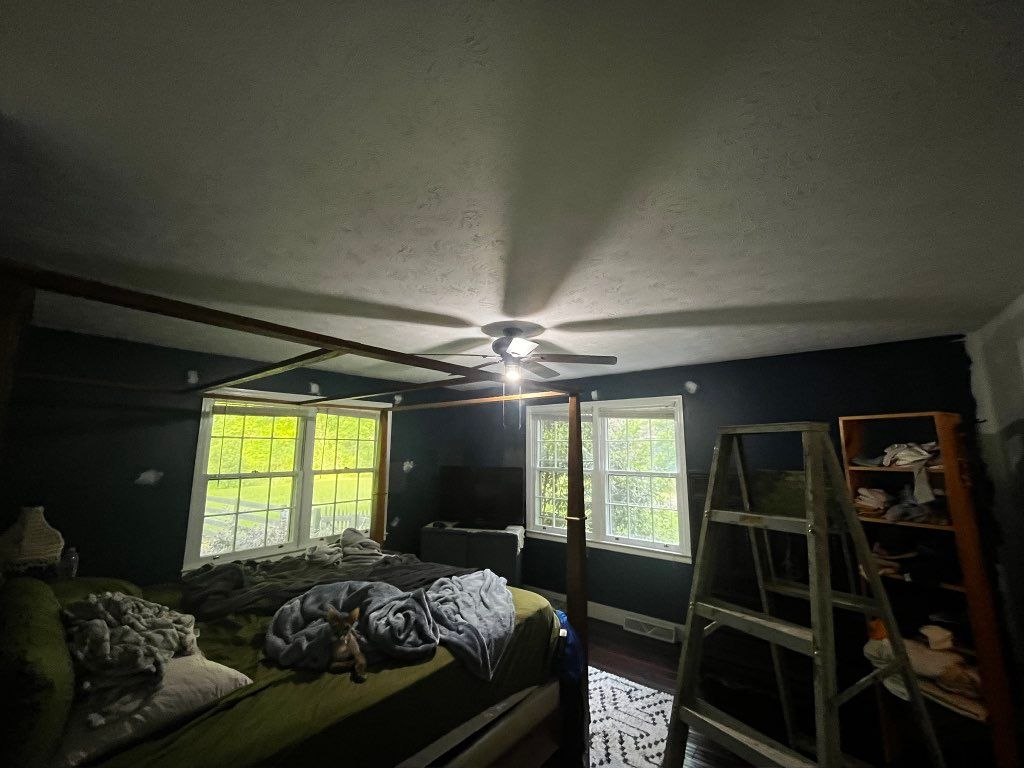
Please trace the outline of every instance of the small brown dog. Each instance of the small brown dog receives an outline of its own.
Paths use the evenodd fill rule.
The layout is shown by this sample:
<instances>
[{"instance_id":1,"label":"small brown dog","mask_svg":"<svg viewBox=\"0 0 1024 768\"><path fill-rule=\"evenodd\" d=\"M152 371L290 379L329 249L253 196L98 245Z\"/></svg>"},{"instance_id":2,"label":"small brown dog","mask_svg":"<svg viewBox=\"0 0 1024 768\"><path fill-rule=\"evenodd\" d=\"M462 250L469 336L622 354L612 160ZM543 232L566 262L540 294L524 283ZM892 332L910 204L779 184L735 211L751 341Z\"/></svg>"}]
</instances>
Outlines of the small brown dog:
<instances>
[{"instance_id":1,"label":"small brown dog","mask_svg":"<svg viewBox=\"0 0 1024 768\"><path fill-rule=\"evenodd\" d=\"M366 678L366 659L360 649L354 628L359 618L360 610L358 606L348 613L341 613L332 606L328 606L325 618L332 630L334 638L334 644L329 671L335 673L351 671L353 680L357 682L363 682Z\"/></svg>"}]
</instances>

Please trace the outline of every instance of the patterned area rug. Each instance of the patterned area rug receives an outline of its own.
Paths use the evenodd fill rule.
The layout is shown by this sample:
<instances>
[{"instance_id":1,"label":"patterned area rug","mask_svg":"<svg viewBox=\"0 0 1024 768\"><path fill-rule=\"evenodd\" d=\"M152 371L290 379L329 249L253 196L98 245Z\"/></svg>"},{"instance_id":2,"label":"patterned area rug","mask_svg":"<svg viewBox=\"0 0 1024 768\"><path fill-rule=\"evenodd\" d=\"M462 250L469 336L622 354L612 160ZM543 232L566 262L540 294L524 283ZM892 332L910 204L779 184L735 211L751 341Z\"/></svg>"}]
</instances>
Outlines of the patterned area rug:
<instances>
[{"instance_id":1,"label":"patterned area rug","mask_svg":"<svg viewBox=\"0 0 1024 768\"><path fill-rule=\"evenodd\" d=\"M613 768L648 768L659 766L664 752L667 736L667 724L672 702L672 696L597 669L589 667L589 682L591 718L590 732L591 740L591 766L609 766Z\"/></svg>"}]
</instances>

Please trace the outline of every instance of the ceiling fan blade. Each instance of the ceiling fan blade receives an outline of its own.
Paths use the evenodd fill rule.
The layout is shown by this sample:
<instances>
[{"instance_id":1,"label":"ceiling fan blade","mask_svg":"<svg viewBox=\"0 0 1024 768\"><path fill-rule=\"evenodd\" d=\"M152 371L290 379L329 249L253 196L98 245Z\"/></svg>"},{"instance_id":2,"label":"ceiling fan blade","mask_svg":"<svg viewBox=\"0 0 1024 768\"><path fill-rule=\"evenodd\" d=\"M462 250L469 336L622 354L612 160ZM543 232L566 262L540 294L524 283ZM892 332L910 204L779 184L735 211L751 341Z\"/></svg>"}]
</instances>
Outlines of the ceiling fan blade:
<instances>
[{"instance_id":1,"label":"ceiling fan blade","mask_svg":"<svg viewBox=\"0 0 1024 768\"><path fill-rule=\"evenodd\" d=\"M465 357L488 358L496 358L496 356L479 353L424 353L423 356L436 357Z\"/></svg>"},{"instance_id":2,"label":"ceiling fan blade","mask_svg":"<svg viewBox=\"0 0 1024 768\"><path fill-rule=\"evenodd\" d=\"M559 373L553 369L539 363L531 361L526 361L521 364L524 369L541 377L546 379L555 377L559 375Z\"/></svg>"},{"instance_id":3,"label":"ceiling fan blade","mask_svg":"<svg viewBox=\"0 0 1024 768\"><path fill-rule=\"evenodd\" d=\"M488 339L477 336L470 336L457 339L444 341L428 348L416 352L422 356L444 356L468 354L490 355L490 350L486 353L473 353L473 349L481 349L487 343Z\"/></svg>"},{"instance_id":4,"label":"ceiling fan blade","mask_svg":"<svg viewBox=\"0 0 1024 768\"><path fill-rule=\"evenodd\" d=\"M612 356L583 355L552 353L540 353L529 356L529 361L536 361L560 363L572 363L602 365L615 365L618 357Z\"/></svg>"}]
</instances>

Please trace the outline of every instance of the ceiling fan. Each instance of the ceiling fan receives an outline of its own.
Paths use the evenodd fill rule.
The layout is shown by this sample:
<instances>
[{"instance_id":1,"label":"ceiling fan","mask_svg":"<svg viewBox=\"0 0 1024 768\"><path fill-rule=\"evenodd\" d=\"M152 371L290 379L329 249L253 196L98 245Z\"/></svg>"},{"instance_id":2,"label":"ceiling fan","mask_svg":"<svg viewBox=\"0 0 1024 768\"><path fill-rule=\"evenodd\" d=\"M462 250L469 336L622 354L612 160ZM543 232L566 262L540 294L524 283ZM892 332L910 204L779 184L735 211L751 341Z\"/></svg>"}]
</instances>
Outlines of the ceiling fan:
<instances>
[{"instance_id":1,"label":"ceiling fan","mask_svg":"<svg viewBox=\"0 0 1024 768\"><path fill-rule=\"evenodd\" d=\"M507 326L502 329L502 335L494 339L491 345L493 355L462 353L438 353L434 356L461 356L489 358L489 361L475 367L482 368L500 364L504 366L504 375L506 380L512 382L520 380L524 370L546 379L558 376L558 372L542 363L558 363L600 365L614 365L618 362L615 356L565 354L559 353L537 352L538 342L526 337L524 330L517 326Z\"/></svg>"}]
</instances>

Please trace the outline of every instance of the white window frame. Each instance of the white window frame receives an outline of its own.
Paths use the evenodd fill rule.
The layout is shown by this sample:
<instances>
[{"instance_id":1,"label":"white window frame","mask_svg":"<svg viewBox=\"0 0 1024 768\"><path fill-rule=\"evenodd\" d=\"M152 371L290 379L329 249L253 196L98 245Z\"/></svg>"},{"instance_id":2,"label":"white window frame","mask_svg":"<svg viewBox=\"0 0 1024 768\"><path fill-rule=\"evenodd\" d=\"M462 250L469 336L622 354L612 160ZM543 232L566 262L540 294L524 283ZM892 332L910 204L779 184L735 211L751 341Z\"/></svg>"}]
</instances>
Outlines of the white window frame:
<instances>
[{"instance_id":1,"label":"white window frame","mask_svg":"<svg viewBox=\"0 0 1024 768\"><path fill-rule=\"evenodd\" d=\"M581 404L582 417L593 422L594 462L591 485L592 531L587 533L587 546L637 555L686 563L692 563L685 450L683 401L682 396L666 396L600 401ZM670 410L674 413L677 466L677 487L676 492L680 539L679 546L666 545L614 536L607 531L606 483L607 479L604 417L615 413L634 409L651 409ZM527 406L526 455L527 537L539 539L566 542L565 529L539 525L536 521L536 504L537 446L536 424L546 416L568 416L568 406L564 404ZM643 475L659 475L652 472Z\"/></svg>"},{"instance_id":2,"label":"white window frame","mask_svg":"<svg viewBox=\"0 0 1024 768\"><path fill-rule=\"evenodd\" d=\"M339 534L323 537L309 537L309 529L312 513L313 480L315 472L312 468L316 416L318 412L368 417L368 410L377 411L378 439L386 439L389 453L391 420L387 419L387 435L380 435L380 411L391 408L390 404L365 401L347 401L342 399L331 401L332 408L320 408L298 405L302 400L308 400L310 396L235 389L225 390L207 395L203 400L197 445L183 565L183 571L193 570L209 563L227 562L279 557L300 552L313 545L340 540ZM269 396L281 400L295 401L297 405L263 403L245 404L245 413L253 415L293 415L299 417L297 441L297 470L285 473L258 473L259 477L288 475L295 477L289 541L281 544L208 556L200 556L208 477L206 472L211 442L214 403L221 394ZM373 471L384 472L386 484L389 460L387 455L382 465ZM346 404L359 407L351 410L335 407Z\"/></svg>"}]
</instances>

